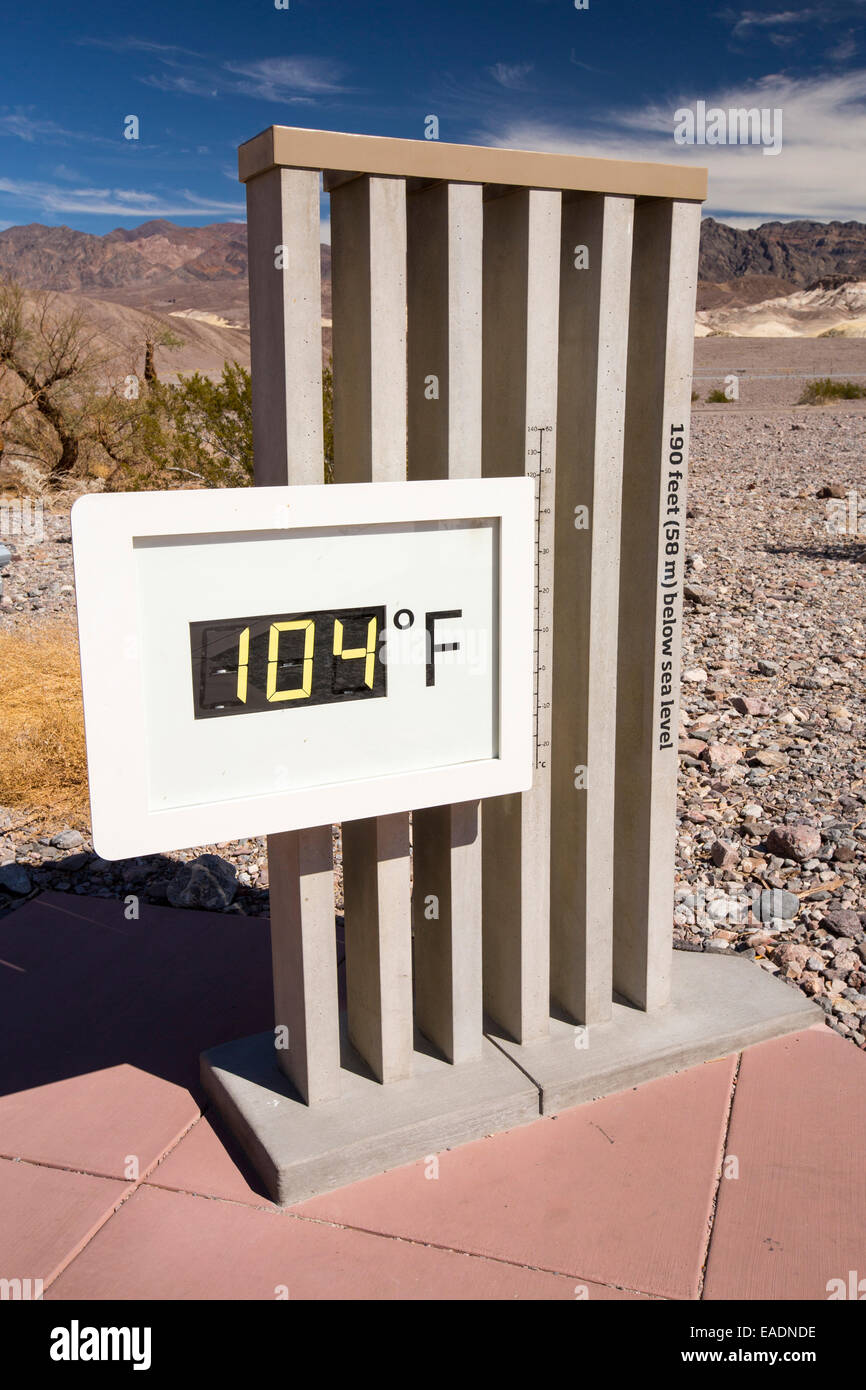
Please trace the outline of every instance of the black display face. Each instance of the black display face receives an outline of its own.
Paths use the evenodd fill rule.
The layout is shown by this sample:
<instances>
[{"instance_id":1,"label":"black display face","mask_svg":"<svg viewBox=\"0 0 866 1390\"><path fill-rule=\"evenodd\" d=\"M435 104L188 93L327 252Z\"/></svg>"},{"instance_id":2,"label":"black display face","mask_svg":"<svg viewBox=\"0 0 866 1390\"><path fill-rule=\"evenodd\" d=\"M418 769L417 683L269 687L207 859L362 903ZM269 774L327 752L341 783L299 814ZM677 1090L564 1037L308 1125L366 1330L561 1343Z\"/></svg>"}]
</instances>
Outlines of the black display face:
<instances>
[{"instance_id":1,"label":"black display face","mask_svg":"<svg viewBox=\"0 0 866 1390\"><path fill-rule=\"evenodd\" d=\"M387 695L386 667L382 659L380 639L386 622L385 606L282 614L189 623L195 719L209 718L377 698Z\"/></svg>"}]
</instances>

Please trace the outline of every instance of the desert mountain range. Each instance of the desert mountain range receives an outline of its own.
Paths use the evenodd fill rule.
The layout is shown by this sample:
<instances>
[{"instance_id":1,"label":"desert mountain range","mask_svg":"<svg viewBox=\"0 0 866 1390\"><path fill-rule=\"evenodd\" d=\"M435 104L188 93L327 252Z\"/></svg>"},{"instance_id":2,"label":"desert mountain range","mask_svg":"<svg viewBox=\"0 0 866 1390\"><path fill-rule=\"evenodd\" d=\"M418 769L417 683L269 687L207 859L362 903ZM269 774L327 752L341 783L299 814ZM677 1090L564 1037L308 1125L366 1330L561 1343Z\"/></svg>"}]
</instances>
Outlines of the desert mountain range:
<instances>
[{"instance_id":1,"label":"desert mountain range","mask_svg":"<svg viewBox=\"0 0 866 1390\"><path fill-rule=\"evenodd\" d=\"M249 362L246 225L232 222L189 228L161 219L100 235L34 223L0 231L0 272L32 290L53 290L82 303L108 341L143 334L145 323L155 315L165 320L184 341L182 349L160 349L162 371L169 375L186 370L218 371L226 357ZM741 336L815 336L829 330L861 337L857 324L866 322L866 225L856 222L771 222L754 229L738 230L706 217L702 223L696 332L701 336L720 332ZM331 312L330 248L322 244L323 326L327 350Z\"/></svg>"}]
</instances>

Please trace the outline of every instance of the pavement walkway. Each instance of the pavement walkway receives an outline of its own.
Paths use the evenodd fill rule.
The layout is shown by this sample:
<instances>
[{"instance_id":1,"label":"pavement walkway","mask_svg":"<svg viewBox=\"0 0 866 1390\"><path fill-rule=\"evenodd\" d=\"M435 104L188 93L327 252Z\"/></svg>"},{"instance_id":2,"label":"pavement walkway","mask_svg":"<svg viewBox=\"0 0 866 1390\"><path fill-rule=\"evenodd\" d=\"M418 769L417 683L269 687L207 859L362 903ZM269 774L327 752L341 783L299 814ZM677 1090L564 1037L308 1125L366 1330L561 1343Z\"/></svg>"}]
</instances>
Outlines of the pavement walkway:
<instances>
[{"instance_id":1,"label":"pavement walkway","mask_svg":"<svg viewBox=\"0 0 866 1390\"><path fill-rule=\"evenodd\" d=\"M0 921L0 1279L42 1279L45 1299L511 1299L826 1300L829 1281L866 1269L866 1056L822 1025L443 1153L280 1211L267 1199L256 1176L211 1112L198 1081L198 1055L204 1048L271 1027L270 955L266 920L143 905L139 921L126 921L121 902L46 892Z\"/></svg>"}]
</instances>

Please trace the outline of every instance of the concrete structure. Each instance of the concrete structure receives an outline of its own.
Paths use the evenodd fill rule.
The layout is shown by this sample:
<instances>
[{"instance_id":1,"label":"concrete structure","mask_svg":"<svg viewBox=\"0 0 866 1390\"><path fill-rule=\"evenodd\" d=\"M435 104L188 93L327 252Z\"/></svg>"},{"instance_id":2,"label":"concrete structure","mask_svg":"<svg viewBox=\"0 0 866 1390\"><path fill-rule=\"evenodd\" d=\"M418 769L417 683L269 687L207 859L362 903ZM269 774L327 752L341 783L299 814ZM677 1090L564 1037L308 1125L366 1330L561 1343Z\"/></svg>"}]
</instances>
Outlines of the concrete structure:
<instances>
[{"instance_id":1,"label":"concrete structure","mask_svg":"<svg viewBox=\"0 0 866 1390\"><path fill-rule=\"evenodd\" d=\"M402 815L343 825L347 993L341 1057L331 887L331 827L270 838L275 1021L289 1029L289 1048L275 1051L269 1034L216 1049L203 1057L202 1078L279 1201L322 1190L434 1150L804 1026L821 1016L816 1007L742 962L672 955L671 933L685 490L699 222L707 175L699 169L272 128L240 148L240 173L248 195L255 476L259 484L322 481L318 196L320 173L332 200L335 479L342 482L531 474L537 486L536 777L526 794Z\"/></svg>"}]
</instances>

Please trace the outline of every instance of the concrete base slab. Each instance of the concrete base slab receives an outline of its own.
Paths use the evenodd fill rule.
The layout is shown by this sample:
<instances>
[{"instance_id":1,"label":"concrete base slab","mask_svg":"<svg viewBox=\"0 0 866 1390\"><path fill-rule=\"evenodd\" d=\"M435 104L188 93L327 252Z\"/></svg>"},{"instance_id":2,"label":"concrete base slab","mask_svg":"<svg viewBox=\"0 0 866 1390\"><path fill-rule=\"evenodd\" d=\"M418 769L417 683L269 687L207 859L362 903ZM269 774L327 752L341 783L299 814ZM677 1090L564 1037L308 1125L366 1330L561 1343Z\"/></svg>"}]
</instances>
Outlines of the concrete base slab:
<instances>
[{"instance_id":1,"label":"concrete base slab","mask_svg":"<svg viewBox=\"0 0 866 1390\"><path fill-rule=\"evenodd\" d=\"M586 1029L552 1018L550 1038L520 1047L492 1025L486 1033L540 1089L542 1114L550 1114L731 1053L745 1047L806 1028L824 1019L823 1012L796 989L781 983L749 961L710 954L673 951L671 1000L664 1008L648 1013L622 1003L614 1003L612 1020Z\"/></svg>"},{"instance_id":2,"label":"concrete base slab","mask_svg":"<svg viewBox=\"0 0 866 1390\"><path fill-rule=\"evenodd\" d=\"M201 1081L262 1178L273 1200L282 1205L292 1204L454 1146L528 1122L539 1117L538 1089L495 1045L484 1039L481 1059L450 1065L433 1054L422 1038L416 1038L411 1078L383 1085L376 1081L344 1038L342 1050L341 1097L307 1107L277 1064L272 1031L213 1048L201 1055Z\"/></svg>"}]
</instances>

